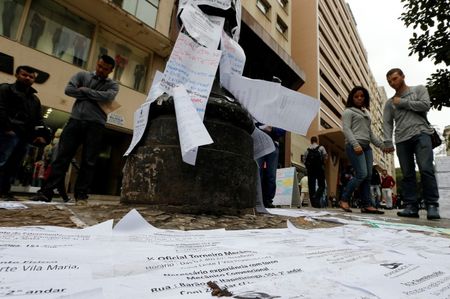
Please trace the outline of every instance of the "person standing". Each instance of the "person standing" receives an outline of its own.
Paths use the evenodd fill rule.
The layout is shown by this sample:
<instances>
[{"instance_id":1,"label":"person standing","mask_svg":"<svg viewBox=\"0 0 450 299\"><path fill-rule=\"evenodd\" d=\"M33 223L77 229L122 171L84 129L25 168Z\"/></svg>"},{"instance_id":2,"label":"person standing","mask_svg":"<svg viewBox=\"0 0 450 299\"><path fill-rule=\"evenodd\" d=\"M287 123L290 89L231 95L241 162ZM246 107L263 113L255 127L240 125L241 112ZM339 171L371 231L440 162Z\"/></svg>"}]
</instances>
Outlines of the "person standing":
<instances>
[{"instance_id":1,"label":"person standing","mask_svg":"<svg viewBox=\"0 0 450 299\"><path fill-rule=\"evenodd\" d=\"M370 185L371 190L372 204L374 207L379 208L381 199L381 189L380 191L381 182L380 175L378 171L374 165L372 168L372 173Z\"/></svg>"},{"instance_id":2,"label":"person standing","mask_svg":"<svg viewBox=\"0 0 450 299\"><path fill-rule=\"evenodd\" d=\"M355 171L355 175L348 183L341 197L340 206L345 212L352 212L348 203L354 191L359 187L361 213L381 214L385 213L373 206L370 193L370 183L372 175L373 155L370 143L382 149L384 143L374 135L371 129L370 106L370 97L368 91L364 87L356 86L349 93L346 106L342 116L343 122L343 130L345 137L345 146L346 154L350 161Z\"/></svg>"},{"instance_id":3,"label":"person standing","mask_svg":"<svg viewBox=\"0 0 450 299\"><path fill-rule=\"evenodd\" d=\"M59 141L57 155L55 160L52 164L52 171L44 186L39 190L37 194L32 200L48 202L52 200L53 194L53 190L61 185L70 164L79 146L83 144L81 163L75 186L74 195L75 199L78 204L87 204L89 186L93 180L96 161L101 149L101 141L107 117L106 113L102 110L100 105L110 103L115 99L119 89L118 83L108 78L108 76L113 70L115 65L114 58L103 54L97 62L95 72L87 72L83 71L76 74L70 80L65 89L65 94L76 99L72 109L70 118L64 128Z\"/></svg>"},{"instance_id":4,"label":"person standing","mask_svg":"<svg viewBox=\"0 0 450 299\"><path fill-rule=\"evenodd\" d=\"M392 189L395 185L395 182L392 176L388 175L387 170L383 170L382 175L382 180L381 184L382 190L382 195L385 201L386 205L386 209L392 209L393 207Z\"/></svg>"},{"instance_id":5,"label":"person standing","mask_svg":"<svg viewBox=\"0 0 450 299\"><path fill-rule=\"evenodd\" d=\"M37 91L32 86L35 80L36 76L35 70L31 67L27 66L18 66L15 72L16 82L12 84L0 84L0 197L4 200L15 200L14 196L10 193L12 179L14 178L25 154L28 143L32 143L40 145L46 144L50 134L45 134L44 125L40 100L36 95Z\"/></svg>"},{"instance_id":6,"label":"person standing","mask_svg":"<svg viewBox=\"0 0 450 299\"><path fill-rule=\"evenodd\" d=\"M419 218L419 212L415 164L417 163L420 174L422 186L422 197L425 201L427 212L427 219L431 220L436 219L440 219L439 210L439 194L434 170L433 161L434 160L431 139L430 135L434 132L427 121L426 115L430 107L430 101L427 89L423 85L415 86L408 86L405 82L405 76L402 70L398 68L393 68L387 72L386 76L388 84L395 90L395 95L385 103L383 117L383 126L385 138L385 146L390 151L394 150L392 137L395 124L395 138L397 154L403 176L402 185L402 198L405 205L404 210L398 212L397 216Z\"/></svg>"},{"instance_id":7,"label":"person standing","mask_svg":"<svg viewBox=\"0 0 450 299\"><path fill-rule=\"evenodd\" d=\"M278 128L264 125L260 123L256 123L256 126L265 133L269 135L272 139L274 143L275 147L274 151L262 157L257 159L258 166L259 166L261 182L262 193L263 199L263 203L266 208L274 208L273 201L276 191L276 174L278 166L279 154L279 145L280 139L285 135L285 130Z\"/></svg>"},{"instance_id":8,"label":"person standing","mask_svg":"<svg viewBox=\"0 0 450 299\"><path fill-rule=\"evenodd\" d=\"M328 156L326 151L324 147L318 144L318 138L314 136L310 138L311 144L304 154L303 159L304 159L304 163L307 169L308 177L308 185L310 200L312 207L317 208L321 208L321 201L325 188L325 162ZM318 186L316 189L316 185Z\"/></svg>"},{"instance_id":9,"label":"person standing","mask_svg":"<svg viewBox=\"0 0 450 299\"><path fill-rule=\"evenodd\" d=\"M308 180L308 176L306 175L302 177L300 181L300 188L301 192L300 197L300 203L298 207L299 208L301 208L302 207L305 200L308 200L309 202L309 195Z\"/></svg>"}]
</instances>

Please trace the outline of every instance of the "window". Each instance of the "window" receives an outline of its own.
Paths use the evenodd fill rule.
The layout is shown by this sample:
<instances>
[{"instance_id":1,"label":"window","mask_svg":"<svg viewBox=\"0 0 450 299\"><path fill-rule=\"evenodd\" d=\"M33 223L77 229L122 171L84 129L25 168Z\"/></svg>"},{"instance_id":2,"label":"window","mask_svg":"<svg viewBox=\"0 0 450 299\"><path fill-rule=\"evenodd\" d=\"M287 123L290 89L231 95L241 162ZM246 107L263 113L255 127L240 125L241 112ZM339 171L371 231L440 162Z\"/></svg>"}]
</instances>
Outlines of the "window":
<instances>
[{"instance_id":1,"label":"window","mask_svg":"<svg viewBox=\"0 0 450 299\"><path fill-rule=\"evenodd\" d=\"M25 0L5 0L0 2L0 13L2 21L0 24L1 31L0 31L3 36L14 39L16 36L20 18L22 14L24 7Z\"/></svg>"},{"instance_id":2,"label":"window","mask_svg":"<svg viewBox=\"0 0 450 299\"><path fill-rule=\"evenodd\" d=\"M288 27L284 21L278 16L277 17L276 28L283 36L287 37L288 29Z\"/></svg>"},{"instance_id":3,"label":"window","mask_svg":"<svg viewBox=\"0 0 450 299\"><path fill-rule=\"evenodd\" d=\"M114 3L119 4L123 9L132 14L142 21L146 24L154 28L156 25L157 14L159 5L159 0L121 0L119 1L115 0Z\"/></svg>"},{"instance_id":4,"label":"window","mask_svg":"<svg viewBox=\"0 0 450 299\"><path fill-rule=\"evenodd\" d=\"M141 92L145 91L144 90L147 72L147 68L149 61L149 55L138 48L108 32L102 28L100 28L95 51L96 57L100 57L101 55L106 54L114 58L116 63L113 74L113 79L126 86Z\"/></svg>"},{"instance_id":5,"label":"window","mask_svg":"<svg viewBox=\"0 0 450 299\"><path fill-rule=\"evenodd\" d=\"M288 4L288 0L277 0L279 4L284 8L282 9L287 9Z\"/></svg>"},{"instance_id":6,"label":"window","mask_svg":"<svg viewBox=\"0 0 450 299\"><path fill-rule=\"evenodd\" d=\"M38 50L58 57L63 60L74 64L80 67L86 67L89 49L90 49L95 26L82 18L72 13L65 8L53 1L43 0L35 0L32 3L22 38L22 42L28 46Z\"/></svg>"},{"instance_id":7,"label":"window","mask_svg":"<svg viewBox=\"0 0 450 299\"><path fill-rule=\"evenodd\" d=\"M271 5L266 1L268 0L257 0L256 4L260 11L263 12L264 15L268 16L269 12L271 8Z\"/></svg>"}]
</instances>

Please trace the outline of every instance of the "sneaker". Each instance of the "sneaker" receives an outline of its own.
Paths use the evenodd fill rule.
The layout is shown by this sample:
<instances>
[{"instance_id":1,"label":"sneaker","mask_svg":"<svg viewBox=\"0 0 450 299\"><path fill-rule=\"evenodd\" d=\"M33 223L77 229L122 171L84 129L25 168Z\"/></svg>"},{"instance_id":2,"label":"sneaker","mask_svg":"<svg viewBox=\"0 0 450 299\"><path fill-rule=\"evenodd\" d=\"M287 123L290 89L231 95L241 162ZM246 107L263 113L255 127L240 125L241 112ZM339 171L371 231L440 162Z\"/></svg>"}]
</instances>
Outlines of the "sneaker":
<instances>
[{"instance_id":1,"label":"sneaker","mask_svg":"<svg viewBox=\"0 0 450 299\"><path fill-rule=\"evenodd\" d=\"M30 198L31 201L49 202L53 201L52 200L51 197L48 197L41 192L38 192L36 195Z\"/></svg>"},{"instance_id":2,"label":"sneaker","mask_svg":"<svg viewBox=\"0 0 450 299\"><path fill-rule=\"evenodd\" d=\"M7 201L19 201L19 199L12 195L14 194L11 193L8 193L0 195L0 200Z\"/></svg>"}]
</instances>

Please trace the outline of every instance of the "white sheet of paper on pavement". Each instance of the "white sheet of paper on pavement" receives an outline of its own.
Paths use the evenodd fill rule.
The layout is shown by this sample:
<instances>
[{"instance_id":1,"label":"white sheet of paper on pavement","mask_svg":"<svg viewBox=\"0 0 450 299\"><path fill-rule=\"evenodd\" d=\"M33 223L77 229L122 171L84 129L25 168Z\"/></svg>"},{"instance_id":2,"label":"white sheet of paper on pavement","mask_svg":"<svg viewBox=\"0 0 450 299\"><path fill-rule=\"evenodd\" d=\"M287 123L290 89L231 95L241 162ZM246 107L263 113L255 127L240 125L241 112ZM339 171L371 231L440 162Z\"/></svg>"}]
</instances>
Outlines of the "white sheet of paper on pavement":
<instances>
[{"instance_id":1,"label":"white sheet of paper on pavement","mask_svg":"<svg viewBox=\"0 0 450 299\"><path fill-rule=\"evenodd\" d=\"M246 58L245 53L241 47L237 42L232 39L223 31L222 33L221 46L222 54L219 67L221 84L224 86L229 86L229 82L224 82L230 77L225 74L232 75L242 75L244 69Z\"/></svg>"},{"instance_id":2,"label":"white sheet of paper on pavement","mask_svg":"<svg viewBox=\"0 0 450 299\"><path fill-rule=\"evenodd\" d=\"M154 101L161 95L164 93L164 89L163 91L159 86L161 80L163 76L163 73L157 70L155 73L154 80L153 78L152 84L146 99L145 101L148 102L152 103Z\"/></svg>"},{"instance_id":3,"label":"white sheet of paper on pavement","mask_svg":"<svg viewBox=\"0 0 450 299\"><path fill-rule=\"evenodd\" d=\"M196 6L189 2L184 8L180 16L184 27L192 38L202 45L213 50L218 48L225 19L221 17L209 16L205 14Z\"/></svg>"},{"instance_id":4,"label":"white sheet of paper on pavement","mask_svg":"<svg viewBox=\"0 0 450 299\"><path fill-rule=\"evenodd\" d=\"M129 155L134 148L141 139L145 132L146 126L147 126L148 118L150 107L151 102L144 102L139 109L135 111L134 116L134 120L133 135L132 140L129 147L125 153L124 156L125 156Z\"/></svg>"},{"instance_id":5,"label":"white sheet of paper on pavement","mask_svg":"<svg viewBox=\"0 0 450 299\"><path fill-rule=\"evenodd\" d=\"M227 288L234 295L243 298L296 298L300 295L306 298L406 298L448 298L450 294L450 250L448 237L403 231L380 229L360 224L318 229L301 229L288 222L288 228L272 229L180 231L159 229L146 229L141 217L135 211L124 217L118 234L111 234L103 224L97 233L104 231L105 235L90 235L89 230L65 229L55 232L43 228L41 232L35 228L0 228L0 297L37 298L118 298L211 298L211 291L207 286L207 281L214 281L222 288Z\"/></svg>"},{"instance_id":6,"label":"white sheet of paper on pavement","mask_svg":"<svg viewBox=\"0 0 450 299\"><path fill-rule=\"evenodd\" d=\"M232 75L229 79L229 85L225 86L252 115L256 119L260 122L305 136L312 121L319 111L320 101L311 97L298 92L293 91L283 87L278 83L261 80L256 80L236 75Z\"/></svg>"},{"instance_id":7,"label":"white sheet of paper on pavement","mask_svg":"<svg viewBox=\"0 0 450 299\"><path fill-rule=\"evenodd\" d=\"M25 205L21 203L13 202L0 202L0 209L14 210L15 209L26 209L29 208Z\"/></svg>"},{"instance_id":8,"label":"white sheet of paper on pavement","mask_svg":"<svg viewBox=\"0 0 450 299\"><path fill-rule=\"evenodd\" d=\"M262 157L275 151L275 146L273 141L271 137L267 134L257 128L256 127L251 136L253 140L254 158L255 160Z\"/></svg>"},{"instance_id":9,"label":"white sheet of paper on pavement","mask_svg":"<svg viewBox=\"0 0 450 299\"><path fill-rule=\"evenodd\" d=\"M179 135L181 151L184 162L195 166L195 161L185 159L185 155L190 151L197 148L199 146L205 145L213 143L213 141L202 121L193 104L190 96L183 85L173 88L177 126Z\"/></svg>"}]
</instances>

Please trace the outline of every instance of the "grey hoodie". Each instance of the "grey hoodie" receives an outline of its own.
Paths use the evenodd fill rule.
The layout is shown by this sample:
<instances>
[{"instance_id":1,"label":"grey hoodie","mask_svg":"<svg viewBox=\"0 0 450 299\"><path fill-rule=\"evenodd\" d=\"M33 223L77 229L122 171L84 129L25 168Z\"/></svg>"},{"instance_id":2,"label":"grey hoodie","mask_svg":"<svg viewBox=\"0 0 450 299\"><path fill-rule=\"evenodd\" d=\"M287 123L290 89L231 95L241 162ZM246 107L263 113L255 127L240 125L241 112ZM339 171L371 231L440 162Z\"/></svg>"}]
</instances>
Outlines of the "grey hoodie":
<instances>
[{"instance_id":1,"label":"grey hoodie","mask_svg":"<svg viewBox=\"0 0 450 299\"><path fill-rule=\"evenodd\" d=\"M366 109L362 110L355 107L351 107L345 109L342 116L343 124L343 130L345 137L345 143L353 146L354 147L359 145L371 143L378 147L382 147L383 144L381 140L374 135L371 129L371 119L369 113Z\"/></svg>"},{"instance_id":2,"label":"grey hoodie","mask_svg":"<svg viewBox=\"0 0 450 299\"><path fill-rule=\"evenodd\" d=\"M414 136L422 133L431 134L433 133L433 128L429 126L425 118L427 112L430 108L430 102L427 89L424 86L420 85L418 86L410 87L400 96L401 98L400 102L397 106L393 105L393 98L388 99L384 106L383 121L384 136L385 140L384 142L386 147L393 147L392 135L395 122L395 142L398 143L408 140Z\"/></svg>"}]
</instances>

